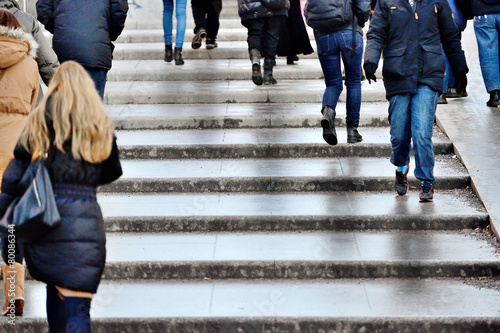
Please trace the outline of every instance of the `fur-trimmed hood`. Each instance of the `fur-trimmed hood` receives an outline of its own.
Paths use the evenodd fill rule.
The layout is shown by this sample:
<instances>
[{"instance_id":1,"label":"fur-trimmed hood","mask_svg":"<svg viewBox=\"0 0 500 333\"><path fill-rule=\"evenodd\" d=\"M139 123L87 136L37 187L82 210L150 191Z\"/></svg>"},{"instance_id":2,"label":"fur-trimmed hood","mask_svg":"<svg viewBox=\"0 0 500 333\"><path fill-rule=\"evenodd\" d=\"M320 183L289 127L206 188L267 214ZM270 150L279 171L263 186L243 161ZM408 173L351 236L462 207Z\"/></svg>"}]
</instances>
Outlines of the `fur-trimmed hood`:
<instances>
[{"instance_id":1,"label":"fur-trimmed hood","mask_svg":"<svg viewBox=\"0 0 500 333\"><path fill-rule=\"evenodd\" d=\"M21 29L16 29L4 26L0 26L0 68L7 68L19 62L26 54L33 58L36 58L36 53L38 46L32 35Z\"/></svg>"}]
</instances>

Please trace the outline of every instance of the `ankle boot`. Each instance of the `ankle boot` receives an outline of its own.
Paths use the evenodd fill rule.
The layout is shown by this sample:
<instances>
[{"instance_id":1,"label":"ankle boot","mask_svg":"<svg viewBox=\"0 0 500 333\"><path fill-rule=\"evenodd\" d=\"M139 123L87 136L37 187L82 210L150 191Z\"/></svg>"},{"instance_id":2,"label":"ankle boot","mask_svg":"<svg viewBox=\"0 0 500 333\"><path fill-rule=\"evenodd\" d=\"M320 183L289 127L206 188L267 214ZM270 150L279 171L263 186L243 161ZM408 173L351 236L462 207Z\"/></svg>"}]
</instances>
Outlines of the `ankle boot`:
<instances>
[{"instance_id":1,"label":"ankle boot","mask_svg":"<svg viewBox=\"0 0 500 333\"><path fill-rule=\"evenodd\" d=\"M493 90L489 92L490 96L490 98L488 102L487 101L487 106L492 107L496 107L500 105L500 90Z\"/></svg>"},{"instance_id":2,"label":"ankle boot","mask_svg":"<svg viewBox=\"0 0 500 333\"><path fill-rule=\"evenodd\" d=\"M275 84L278 82L274 79L273 74L273 67L275 63L275 60L266 58L264 61L264 84L266 85Z\"/></svg>"},{"instance_id":3,"label":"ankle boot","mask_svg":"<svg viewBox=\"0 0 500 333\"><path fill-rule=\"evenodd\" d=\"M260 60L261 54L260 56L260 51L256 49L252 49L249 53L251 62L252 62L252 80L254 84L258 85L262 85L263 81L261 70Z\"/></svg>"},{"instance_id":4,"label":"ankle boot","mask_svg":"<svg viewBox=\"0 0 500 333\"><path fill-rule=\"evenodd\" d=\"M183 59L182 58L182 48L180 47L175 47L174 50L174 56L175 64L178 65L183 65L184 63Z\"/></svg>"},{"instance_id":5,"label":"ankle boot","mask_svg":"<svg viewBox=\"0 0 500 333\"><path fill-rule=\"evenodd\" d=\"M361 142L363 139L361 135L359 133L357 129L358 125L348 125L347 128L347 141L348 143L352 143Z\"/></svg>"},{"instance_id":6,"label":"ankle boot","mask_svg":"<svg viewBox=\"0 0 500 333\"><path fill-rule=\"evenodd\" d=\"M325 106L322 110L323 117L321 121L321 125L323 129L323 137L326 142L331 145L335 145L338 143L337 136L334 123L335 119L335 110L334 110L327 106Z\"/></svg>"},{"instance_id":7,"label":"ankle boot","mask_svg":"<svg viewBox=\"0 0 500 333\"><path fill-rule=\"evenodd\" d=\"M171 62L173 59L172 49L172 45L165 45L165 54L164 61L167 62Z\"/></svg>"},{"instance_id":8,"label":"ankle boot","mask_svg":"<svg viewBox=\"0 0 500 333\"><path fill-rule=\"evenodd\" d=\"M5 302L2 311L2 315L13 314L22 315L23 311L24 303L24 288L25 270L23 265L18 263L14 263L14 269L11 269L10 265L3 266L2 271L4 284L4 288Z\"/></svg>"}]
</instances>

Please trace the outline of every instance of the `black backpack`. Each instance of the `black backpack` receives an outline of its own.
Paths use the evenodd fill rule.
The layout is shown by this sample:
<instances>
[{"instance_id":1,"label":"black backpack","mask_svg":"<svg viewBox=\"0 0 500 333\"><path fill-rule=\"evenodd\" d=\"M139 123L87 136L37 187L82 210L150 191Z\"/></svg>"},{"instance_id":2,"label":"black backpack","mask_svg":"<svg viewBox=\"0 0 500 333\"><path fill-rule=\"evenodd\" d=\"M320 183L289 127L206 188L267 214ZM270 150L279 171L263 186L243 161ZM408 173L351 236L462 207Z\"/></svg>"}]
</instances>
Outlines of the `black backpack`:
<instances>
[{"instance_id":1,"label":"black backpack","mask_svg":"<svg viewBox=\"0 0 500 333\"><path fill-rule=\"evenodd\" d=\"M307 0L305 7L305 12L306 22L308 26L321 32L328 33L342 29L350 25L354 19L352 4L352 0Z\"/></svg>"}]
</instances>

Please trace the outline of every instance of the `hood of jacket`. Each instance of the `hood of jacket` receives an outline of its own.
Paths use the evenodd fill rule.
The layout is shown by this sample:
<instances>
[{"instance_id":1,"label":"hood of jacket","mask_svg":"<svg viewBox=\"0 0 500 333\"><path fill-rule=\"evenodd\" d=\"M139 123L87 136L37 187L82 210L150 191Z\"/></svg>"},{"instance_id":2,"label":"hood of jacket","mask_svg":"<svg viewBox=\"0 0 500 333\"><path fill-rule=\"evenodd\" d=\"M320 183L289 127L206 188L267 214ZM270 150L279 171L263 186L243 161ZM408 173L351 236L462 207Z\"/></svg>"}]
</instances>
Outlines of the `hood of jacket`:
<instances>
[{"instance_id":1,"label":"hood of jacket","mask_svg":"<svg viewBox=\"0 0 500 333\"><path fill-rule=\"evenodd\" d=\"M27 55L33 58L36 58L36 53L38 46L32 35L21 29L17 29L10 27L0 26L0 69L11 67L19 62Z\"/></svg>"}]
</instances>

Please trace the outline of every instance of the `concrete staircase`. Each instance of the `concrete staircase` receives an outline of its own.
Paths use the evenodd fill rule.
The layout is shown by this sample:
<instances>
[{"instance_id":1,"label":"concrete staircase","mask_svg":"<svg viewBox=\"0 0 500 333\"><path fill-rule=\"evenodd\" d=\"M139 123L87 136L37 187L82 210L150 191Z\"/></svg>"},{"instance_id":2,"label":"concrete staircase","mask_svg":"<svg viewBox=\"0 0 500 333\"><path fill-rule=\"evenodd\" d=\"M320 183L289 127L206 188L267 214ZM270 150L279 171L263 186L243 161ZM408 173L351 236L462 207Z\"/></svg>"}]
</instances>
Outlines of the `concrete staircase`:
<instances>
[{"instance_id":1,"label":"concrete staircase","mask_svg":"<svg viewBox=\"0 0 500 333\"><path fill-rule=\"evenodd\" d=\"M164 62L159 4L144 4L142 9L133 9L127 28L116 45L114 67L109 73L105 99L106 108L115 122L125 175L118 181L101 189L99 197L106 223L108 256L104 279L92 304L93 332L498 332L500 328L500 292L495 278L500 274L498 249L482 230L488 223L488 214L471 189L468 171L454 155L452 142L435 126L436 174L438 178L434 203L418 203L418 181L411 176L411 194L400 198L393 190L394 168L389 162L390 146L385 95L382 83L364 83L360 131L365 141L357 144L346 144L344 92L337 109L338 145L333 147L323 141L319 119L324 84L320 65L314 54L301 59L296 65L286 65L286 59L278 59L275 69L276 86L255 86L250 79L251 70L246 47L246 32L238 19L234 0L225 0L217 50L191 50L192 22L189 18L184 47L185 66ZM17 320L16 332L40 332L46 329L44 284L27 281L25 315ZM0 332L11 328L4 319L0 321ZM142 10L148 10L148 20L141 20Z\"/></svg>"}]
</instances>

